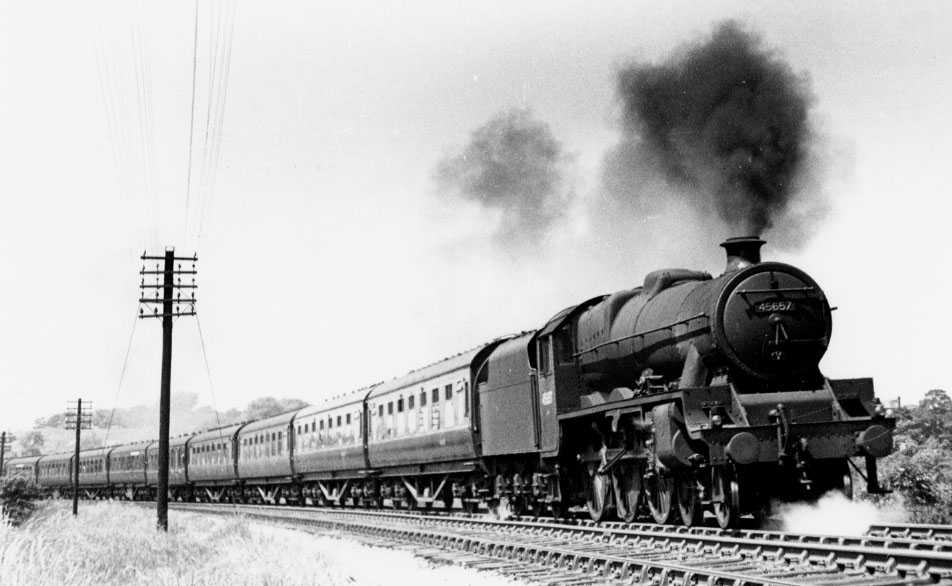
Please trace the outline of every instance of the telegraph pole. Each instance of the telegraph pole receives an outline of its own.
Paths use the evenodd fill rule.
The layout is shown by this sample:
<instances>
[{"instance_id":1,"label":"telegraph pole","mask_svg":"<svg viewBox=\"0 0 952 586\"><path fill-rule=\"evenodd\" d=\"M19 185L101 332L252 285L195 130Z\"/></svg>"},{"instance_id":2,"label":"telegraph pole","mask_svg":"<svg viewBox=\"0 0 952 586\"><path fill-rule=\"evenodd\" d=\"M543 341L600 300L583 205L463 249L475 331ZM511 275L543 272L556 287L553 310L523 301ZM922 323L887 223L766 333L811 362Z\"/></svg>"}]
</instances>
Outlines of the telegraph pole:
<instances>
[{"instance_id":1,"label":"telegraph pole","mask_svg":"<svg viewBox=\"0 0 952 586\"><path fill-rule=\"evenodd\" d=\"M5 431L0 434L0 478L3 478L4 471L6 449L16 438L15 436Z\"/></svg>"},{"instance_id":2,"label":"telegraph pole","mask_svg":"<svg viewBox=\"0 0 952 586\"><path fill-rule=\"evenodd\" d=\"M92 423L92 415L91 402L87 402L87 413L83 412L83 401L79 397L75 408L71 407L67 407L65 422L67 430L75 429L75 441L72 471L73 509L73 516L78 515L79 482L81 429L91 429Z\"/></svg>"},{"instance_id":3,"label":"telegraph pole","mask_svg":"<svg viewBox=\"0 0 952 586\"><path fill-rule=\"evenodd\" d=\"M161 305L161 313L156 306L150 315L140 307L140 318L161 318L163 335L159 414L159 437L157 495L157 527L164 531L168 531L168 494L171 362L172 354L172 330L174 317L195 315L195 282L197 254L190 257L175 257L173 248L165 251L164 256L150 256L144 252L141 258L143 265L140 271L140 304L150 304ZM157 262L154 270L147 270L145 265L146 261L163 261L162 269ZM176 265L176 261L188 261L192 262L191 269L182 270L180 262ZM192 275L191 284L181 284L181 275ZM191 296L183 300L181 296L181 289L191 289ZM147 276L154 276L155 284L149 284L145 282ZM148 289L154 290L151 298L145 294ZM187 304L186 310L182 311L181 304ZM162 292L161 298L159 294L160 288Z\"/></svg>"}]
</instances>

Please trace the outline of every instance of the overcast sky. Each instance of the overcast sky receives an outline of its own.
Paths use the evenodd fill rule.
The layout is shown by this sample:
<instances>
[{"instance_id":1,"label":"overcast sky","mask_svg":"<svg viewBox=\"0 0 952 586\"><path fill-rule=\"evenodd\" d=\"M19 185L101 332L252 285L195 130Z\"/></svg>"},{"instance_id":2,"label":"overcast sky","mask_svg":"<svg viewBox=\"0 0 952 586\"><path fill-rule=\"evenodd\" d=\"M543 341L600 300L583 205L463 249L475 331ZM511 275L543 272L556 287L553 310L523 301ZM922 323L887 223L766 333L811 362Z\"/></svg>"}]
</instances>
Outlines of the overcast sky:
<instances>
[{"instance_id":1,"label":"overcast sky","mask_svg":"<svg viewBox=\"0 0 952 586\"><path fill-rule=\"evenodd\" d=\"M472 131L503 110L525 108L549 127L571 159L567 181L582 201L597 201L602 158L619 140L615 75L630 60L658 60L727 18L736 19L810 79L815 101L811 114L826 162L818 189L829 198L830 212L798 250L766 246L764 256L797 264L815 276L836 307L832 345L821 367L831 377L873 376L879 396L914 401L930 388L950 387L948 335L952 289L948 169L952 154L952 14L943 2L451 2L414 3L214 2L200 0L192 191L186 207L185 184L193 59L194 3L15 2L4 0L0 22L0 130L4 164L0 173L0 429L22 429L81 395L99 408L155 402L159 391L160 327L155 319L136 322L139 256L144 249L199 253L198 310L211 370L211 386L202 362L198 322L192 317L175 321L173 390L199 393L202 401L224 410L265 394L316 401L410 369L505 333L538 327L560 308L597 294L639 284L647 270L675 265L721 272L720 235L675 228L676 237L645 249L626 240L600 244L583 209L572 209L555 234L511 250L492 245L489 236L498 217L439 193L433 176L437 163L463 149ZM124 384L117 388L130 335L132 342ZM667 220L637 219L650 233Z\"/></svg>"}]
</instances>

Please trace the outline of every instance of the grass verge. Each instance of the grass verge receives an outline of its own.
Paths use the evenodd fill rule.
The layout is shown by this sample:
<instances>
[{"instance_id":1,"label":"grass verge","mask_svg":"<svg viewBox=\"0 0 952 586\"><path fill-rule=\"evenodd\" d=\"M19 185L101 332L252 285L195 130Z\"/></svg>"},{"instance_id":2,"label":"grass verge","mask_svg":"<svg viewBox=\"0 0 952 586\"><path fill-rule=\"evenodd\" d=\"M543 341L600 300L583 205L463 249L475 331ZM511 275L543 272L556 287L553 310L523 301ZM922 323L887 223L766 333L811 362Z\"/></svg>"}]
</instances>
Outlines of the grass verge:
<instances>
[{"instance_id":1,"label":"grass verge","mask_svg":"<svg viewBox=\"0 0 952 586\"><path fill-rule=\"evenodd\" d=\"M154 509L116 503L81 503L79 517L73 518L68 502L46 502L22 527L0 522L0 582L3 586L88 585L165 585L186 586L263 585L267 586L320 585L388 585L399 583L496 586L514 584L504 578L457 567L433 567L406 552L366 546L335 535L316 535L248 520L239 516L215 516L171 511L169 533L156 532Z\"/></svg>"}]
</instances>

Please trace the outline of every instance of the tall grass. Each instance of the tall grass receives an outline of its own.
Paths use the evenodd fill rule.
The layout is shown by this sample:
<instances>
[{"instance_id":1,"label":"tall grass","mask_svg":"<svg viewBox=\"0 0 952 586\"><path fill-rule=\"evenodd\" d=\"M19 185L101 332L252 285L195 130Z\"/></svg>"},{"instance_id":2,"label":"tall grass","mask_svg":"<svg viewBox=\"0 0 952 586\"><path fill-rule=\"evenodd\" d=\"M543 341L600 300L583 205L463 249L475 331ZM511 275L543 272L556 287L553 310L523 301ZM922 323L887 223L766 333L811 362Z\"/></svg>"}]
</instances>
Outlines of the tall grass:
<instances>
[{"instance_id":1,"label":"tall grass","mask_svg":"<svg viewBox=\"0 0 952 586\"><path fill-rule=\"evenodd\" d=\"M239 517L212 517L173 512L168 534L155 531L154 510L110 503L82 503L79 517L73 518L68 504L50 503L41 508L27 523L17 529L7 522L0 526L0 582L4 585L97 585L116 584L219 585L244 584L253 585L345 584L347 576L337 575L322 557L307 549L309 537L302 533L259 526Z\"/></svg>"},{"instance_id":2,"label":"tall grass","mask_svg":"<svg viewBox=\"0 0 952 586\"><path fill-rule=\"evenodd\" d=\"M118 503L80 503L80 515L74 519L68 502L47 502L20 528L0 519L0 586L118 585L219 586L373 585L388 586L398 583L462 585L475 584L482 586L513 584L510 580L458 567L433 568L408 553L366 546L336 535L316 535L247 520L238 516L215 516L171 511L169 533L156 532L154 509Z\"/></svg>"}]
</instances>

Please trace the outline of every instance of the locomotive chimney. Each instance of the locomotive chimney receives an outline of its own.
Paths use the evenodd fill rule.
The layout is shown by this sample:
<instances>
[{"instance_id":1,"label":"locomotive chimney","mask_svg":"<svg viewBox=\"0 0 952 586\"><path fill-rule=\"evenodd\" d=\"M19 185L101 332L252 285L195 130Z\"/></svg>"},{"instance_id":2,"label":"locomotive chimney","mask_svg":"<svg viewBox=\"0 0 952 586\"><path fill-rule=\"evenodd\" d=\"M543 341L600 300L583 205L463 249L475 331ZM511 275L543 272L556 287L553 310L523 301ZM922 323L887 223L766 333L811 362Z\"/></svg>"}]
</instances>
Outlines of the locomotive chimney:
<instances>
[{"instance_id":1,"label":"locomotive chimney","mask_svg":"<svg viewBox=\"0 0 952 586\"><path fill-rule=\"evenodd\" d=\"M730 237L720 245L726 249L727 260L725 273L739 270L751 265L761 262L760 249L765 242L757 236Z\"/></svg>"}]
</instances>

